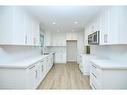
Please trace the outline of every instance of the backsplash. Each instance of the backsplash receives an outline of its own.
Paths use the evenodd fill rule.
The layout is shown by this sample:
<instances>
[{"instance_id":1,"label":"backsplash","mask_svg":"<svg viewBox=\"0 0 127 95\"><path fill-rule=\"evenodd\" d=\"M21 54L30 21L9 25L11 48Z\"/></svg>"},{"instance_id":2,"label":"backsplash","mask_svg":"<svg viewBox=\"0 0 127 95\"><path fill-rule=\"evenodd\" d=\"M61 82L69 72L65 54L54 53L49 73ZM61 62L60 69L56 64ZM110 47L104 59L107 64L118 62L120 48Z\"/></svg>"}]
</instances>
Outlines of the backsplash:
<instances>
[{"instance_id":1,"label":"backsplash","mask_svg":"<svg viewBox=\"0 0 127 95\"><path fill-rule=\"evenodd\" d=\"M0 62L6 62L4 63L11 61L21 60L25 58L27 58L31 56L31 57L34 56L41 54L40 53L40 49L38 47L34 47L22 46L0 46Z\"/></svg>"},{"instance_id":2,"label":"backsplash","mask_svg":"<svg viewBox=\"0 0 127 95\"><path fill-rule=\"evenodd\" d=\"M123 62L127 62L127 45L108 45L106 46L91 46L91 54L93 54L97 56L102 57L108 58L114 60Z\"/></svg>"}]
</instances>

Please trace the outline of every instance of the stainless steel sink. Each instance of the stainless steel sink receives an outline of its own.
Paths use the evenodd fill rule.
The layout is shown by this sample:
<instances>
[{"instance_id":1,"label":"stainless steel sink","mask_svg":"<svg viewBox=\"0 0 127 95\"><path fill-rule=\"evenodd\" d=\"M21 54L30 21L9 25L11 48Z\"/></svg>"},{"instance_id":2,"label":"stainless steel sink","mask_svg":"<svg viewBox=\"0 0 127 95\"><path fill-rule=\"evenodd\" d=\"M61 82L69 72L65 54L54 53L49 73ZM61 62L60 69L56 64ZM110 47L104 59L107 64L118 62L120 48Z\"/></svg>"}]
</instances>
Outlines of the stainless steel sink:
<instances>
[{"instance_id":1,"label":"stainless steel sink","mask_svg":"<svg viewBox=\"0 0 127 95\"><path fill-rule=\"evenodd\" d=\"M43 53L43 55L47 55L51 53Z\"/></svg>"}]
</instances>

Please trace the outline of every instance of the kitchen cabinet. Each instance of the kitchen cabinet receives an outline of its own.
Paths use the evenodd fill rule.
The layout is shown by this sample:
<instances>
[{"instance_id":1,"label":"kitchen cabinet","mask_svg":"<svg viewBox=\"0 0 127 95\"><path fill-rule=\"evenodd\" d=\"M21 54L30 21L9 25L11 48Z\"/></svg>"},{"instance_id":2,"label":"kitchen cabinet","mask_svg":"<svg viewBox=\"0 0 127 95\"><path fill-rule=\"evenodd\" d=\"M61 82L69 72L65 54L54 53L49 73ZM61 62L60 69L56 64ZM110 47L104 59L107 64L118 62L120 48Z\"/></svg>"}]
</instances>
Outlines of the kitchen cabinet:
<instances>
[{"instance_id":1,"label":"kitchen cabinet","mask_svg":"<svg viewBox=\"0 0 127 95\"><path fill-rule=\"evenodd\" d=\"M35 46L36 45L40 45L39 30L39 22L36 20L24 10L20 7L11 7L13 6L7 7L4 6L0 8L0 12L2 15L0 17L0 32L1 30L0 35L1 35L0 38L0 44L3 45L31 45Z\"/></svg>"},{"instance_id":2,"label":"kitchen cabinet","mask_svg":"<svg viewBox=\"0 0 127 95\"><path fill-rule=\"evenodd\" d=\"M25 37L25 43L29 45L32 45L33 43L33 36L32 25L33 21L32 23L32 19L33 18L29 17L29 15L25 15L25 24L24 22L25 26L25 35L26 39Z\"/></svg>"},{"instance_id":3,"label":"kitchen cabinet","mask_svg":"<svg viewBox=\"0 0 127 95\"><path fill-rule=\"evenodd\" d=\"M34 89L36 86L37 72L35 64L31 66L27 69L27 76L28 76L26 81L27 83L27 88L32 89Z\"/></svg>"},{"instance_id":4,"label":"kitchen cabinet","mask_svg":"<svg viewBox=\"0 0 127 95\"><path fill-rule=\"evenodd\" d=\"M52 37L51 44L53 46L66 46L66 34L62 32L58 32L56 33L52 33Z\"/></svg>"},{"instance_id":5,"label":"kitchen cabinet","mask_svg":"<svg viewBox=\"0 0 127 95\"><path fill-rule=\"evenodd\" d=\"M40 61L40 78L43 79L44 77L44 73L45 73L47 68L46 67L46 60L44 59Z\"/></svg>"},{"instance_id":6,"label":"kitchen cabinet","mask_svg":"<svg viewBox=\"0 0 127 95\"><path fill-rule=\"evenodd\" d=\"M95 56L88 54L81 54L80 57L79 67L81 72L84 74L82 75L90 75L90 61L88 61L92 58L95 58Z\"/></svg>"},{"instance_id":7,"label":"kitchen cabinet","mask_svg":"<svg viewBox=\"0 0 127 95\"><path fill-rule=\"evenodd\" d=\"M100 45L104 45L115 44L119 44L118 39L120 38L118 36L119 32L117 31L119 31L118 27L120 26L118 26L119 20L119 13L117 9L115 8L109 8L107 9L101 14L100 19L101 20L100 23Z\"/></svg>"},{"instance_id":8,"label":"kitchen cabinet","mask_svg":"<svg viewBox=\"0 0 127 95\"><path fill-rule=\"evenodd\" d=\"M35 63L31 63L31 65L27 67L22 67L22 65L21 66L21 68L19 65L15 66L14 63L12 67L11 65L10 67L6 65L7 66L1 67L0 68L0 88L3 89L36 89L45 77L53 65L53 53L52 53L48 55L47 55L40 60L40 57L39 60L36 60ZM20 62L22 63L16 63L19 64L23 64L25 63ZM26 62L25 60L24 62ZM26 64L28 64L27 62Z\"/></svg>"},{"instance_id":9,"label":"kitchen cabinet","mask_svg":"<svg viewBox=\"0 0 127 95\"><path fill-rule=\"evenodd\" d=\"M46 32L45 39L45 45L47 46L51 46L51 33L50 32Z\"/></svg>"},{"instance_id":10,"label":"kitchen cabinet","mask_svg":"<svg viewBox=\"0 0 127 95\"><path fill-rule=\"evenodd\" d=\"M120 64L115 62L115 64L110 62L111 61L97 61L99 60L95 61L97 60L93 61L91 59L90 64L91 62L90 67L90 84L93 90L94 89L126 89L127 87L126 81L127 79L126 72L127 74L127 65L125 64Z\"/></svg>"},{"instance_id":11,"label":"kitchen cabinet","mask_svg":"<svg viewBox=\"0 0 127 95\"><path fill-rule=\"evenodd\" d=\"M84 33L85 31L84 35L85 33L84 38L85 36L84 41L84 45L87 46L88 46L88 35L89 29L90 28L86 27Z\"/></svg>"},{"instance_id":12,"label":"kitchen cabinet","mask_svg":"<svg viewBox=\"0 0 127 95\"><path fill-rule=\"evenodd\" d=\"M81 72L84 74L82 75L90 75L90 61L89 60L93 58L95 58L95 56L88 54L81 54L80 57L79 67Z\"/></svg>"},{"instance_id":13,"label":"kitchen cabinet","mask_svg":"<svg viewBox=\"0 0 127 95\"><path fill-rule=\"evenodd\" d=\"M100 44L98 45L107 45L122 44L127 44L127 39L125 35L127 35L126 28L127 22L126 18L127 14L127 7L123 6L116 7L114 6L115 7L111 7L105 8L105 10L101 12L100 11L100 15L99 13L98 16L94 18L94 20L86 26L85 33L85 41L87 46L87 40L89 33L91 33L92 30L94 30L94 32L99 31L100 31L100 38L99 36ZM94 28L92 28L94 29L88 27L93 27L94 25Z\"/></svg>"},{"instance_id":14,"label":"kitchen cabinet","mask_svg":"<svg viewBox=\"0 0 127 95\"><path fill-rule=\"evenodd\" d=\"M33 35L32 33L33 40L33 44L36 46L40 46L41 45L40 40L40 35L41 31L40 33L39 21L34 18L32 20L32 29Z\"/></svg>"},{"instance_id":15,"label":"kitchen cabinet","mask_svg":"<svg viewBox=\"0 0 127 95\"><path fill-rule=\"evenodd\" d=\"M35 79L36 87L40 84L42 80L41 75L42 73L41 72L42 68L41 61L40 61L36 63L35 75Z\"/></svg>"},{"instance_id":16,"label":"kitchen cabinet","mask_svg":"<svg viewBox=\"0 0 127 95\"><path fill-rule=\"evenodd\" d=\"M77 33L75 32L70 32L66 34L66 40L77 40Z\"/></svg>"},{"instance_id":17,"label":"kitchen cabinet","mask_svg":"<svg viewBox=\"0 0 127 95\"><path fill-rule=\"evenodd\" d=\"M63 32L56 32L50 33L52 32L46 32L46 46L66 46L66 34Z\"/></svg>"}]
</instances>

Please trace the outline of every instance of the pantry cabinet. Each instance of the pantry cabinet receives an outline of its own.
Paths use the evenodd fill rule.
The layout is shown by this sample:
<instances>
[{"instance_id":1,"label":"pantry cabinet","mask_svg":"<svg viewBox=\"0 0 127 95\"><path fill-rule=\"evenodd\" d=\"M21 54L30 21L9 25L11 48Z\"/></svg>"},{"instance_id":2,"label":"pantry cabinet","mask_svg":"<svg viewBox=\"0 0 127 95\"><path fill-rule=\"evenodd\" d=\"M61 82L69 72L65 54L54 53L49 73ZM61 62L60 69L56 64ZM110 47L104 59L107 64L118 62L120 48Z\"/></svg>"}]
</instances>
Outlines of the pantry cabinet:
<instances>
[{"instance_id":1,"label":"pantry cabinet","mask_svg":"<svg viewBox=\"0 0 127 95\"><path fill-rule=\"evenodd\" d=\"M3 45L34 45L32 46L40 45L39 26L39 22L36 20L24 10L20 7L7 7L3 6L5 7L0 7L0 15L1 13L0 20L0 44Z\"/></svg>"}]
</instances>

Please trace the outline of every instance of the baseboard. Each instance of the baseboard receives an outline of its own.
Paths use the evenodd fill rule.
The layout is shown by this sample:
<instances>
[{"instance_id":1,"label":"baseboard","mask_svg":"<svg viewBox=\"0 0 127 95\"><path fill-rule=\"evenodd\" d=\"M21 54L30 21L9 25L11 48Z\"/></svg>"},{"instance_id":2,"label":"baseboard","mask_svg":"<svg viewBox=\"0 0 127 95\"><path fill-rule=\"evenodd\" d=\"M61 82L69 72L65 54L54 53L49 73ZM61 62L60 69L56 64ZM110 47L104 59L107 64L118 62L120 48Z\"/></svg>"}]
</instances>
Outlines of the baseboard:
<instances>
[{"instance_id":1,"label":"baseboard","mask_svg":"<svg viewBox=\"0 0 127 95\"><path fill-rule=\"evenodd\" d=\"M67 63L77 63L77 61L67 61Z\"/></svg>"},{"instance_id":2,"label":"baseboard","mask_svg":"<svg viewBox=\"0 0 127 95\"><path fill-rule=\"evenodd\" d=\"M53 63L56 64L65 64L67 63L63 63L59 62L60 63Z\"/></svg>"}]
</instances>

